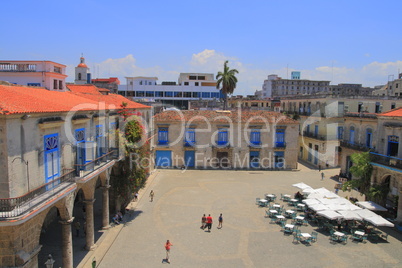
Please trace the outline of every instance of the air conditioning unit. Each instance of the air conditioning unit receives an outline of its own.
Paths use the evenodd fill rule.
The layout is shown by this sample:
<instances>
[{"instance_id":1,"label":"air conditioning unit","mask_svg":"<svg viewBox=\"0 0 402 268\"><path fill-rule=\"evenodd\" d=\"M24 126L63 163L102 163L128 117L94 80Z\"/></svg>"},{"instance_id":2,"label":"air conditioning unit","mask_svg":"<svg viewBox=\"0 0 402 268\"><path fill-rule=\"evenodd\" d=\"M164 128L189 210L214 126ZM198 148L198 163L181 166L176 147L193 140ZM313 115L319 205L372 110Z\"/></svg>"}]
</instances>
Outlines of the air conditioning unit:
<instances>
[{"instance_id":1,"label":"air conditioning unit","mask_svg":"<svg viewBox=\"0 0 402 268\"><path fill-rule=\"evenodd\" d=\"M349 112L349 106L347 105L344 106L344 111L345 113Z\"/></svg>"}]
</instances>

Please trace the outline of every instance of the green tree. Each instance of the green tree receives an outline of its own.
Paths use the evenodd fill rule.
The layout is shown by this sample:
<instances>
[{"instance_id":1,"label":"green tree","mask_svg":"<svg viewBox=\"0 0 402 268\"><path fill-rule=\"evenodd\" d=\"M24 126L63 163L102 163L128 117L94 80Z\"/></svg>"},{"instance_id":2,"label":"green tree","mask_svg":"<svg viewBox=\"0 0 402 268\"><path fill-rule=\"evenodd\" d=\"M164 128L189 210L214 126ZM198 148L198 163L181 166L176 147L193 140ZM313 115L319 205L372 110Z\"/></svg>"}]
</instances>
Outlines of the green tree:
<instances>
[{"instance_id":1,"label":"green tree","mask_svg":"<svg viewBox=\"0 0 402 268\"><path fill-rule=\"evenodd\" d=\"M231 69L227 66L228 62L227 59L224 64L224 67L223 72L219 72L216 76L217 82L216 88L220 90L224 96L224 110L228 109L227 108L227 95L229 94L233 94L235 88L238 81L235 75L238 74L238 70L234 69Z\"/></svg>"},{"instance_id":2,"label":"green tree","mask_svg":"<svg viewBox=\"0 0 402 268\"><path fill-rule=\"evenodd\" d=\"M370 184L371 176L373 168L370 162L371 161L369 152L364 152L362 153L356 153L351 155L351 160L353 164L349 171L358 179L354 179L345 183L344 184L342 190L345 191L349 191L354 188L358 188L362 194L365 194L367 198L371 195L369 194L370 190Z\"/></svg>"}]
</instances>

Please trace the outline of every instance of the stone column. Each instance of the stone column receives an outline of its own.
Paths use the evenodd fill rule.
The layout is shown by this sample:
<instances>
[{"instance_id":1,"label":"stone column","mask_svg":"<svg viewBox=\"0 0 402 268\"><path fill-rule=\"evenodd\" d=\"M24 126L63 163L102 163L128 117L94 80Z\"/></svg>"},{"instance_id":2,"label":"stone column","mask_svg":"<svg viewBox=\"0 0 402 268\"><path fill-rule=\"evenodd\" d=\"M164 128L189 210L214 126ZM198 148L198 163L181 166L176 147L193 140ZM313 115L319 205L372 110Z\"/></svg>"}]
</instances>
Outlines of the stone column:
<instances>
[{"instance_id":1,"label":"stone column","mask_svg":"<svg viewBox=\"0 0 402 268\"><path fill-rule=\"evenodd\" d=\"M89 200L84 200L86 211L86 249L88 250L92 250L95 248L94 239L94 221L93 204L95 200L96 199L93 199Z\"/></svg>"},{"instance_id":2,"label":"stone column","mask_svg":"<svg viewBox=\"0 0 402 268\"><path fill-rule=\"evenodd\" d=\"M73 253L72 240L72 236L71 223L73 222L74 218L75 217L70 218L72 219L59 221L59 222L62 226L62 263L63 263L62 267L65 268L73 268Z\"/></svg>"},{"instance_id":3,"label":"stone column","mask_svg":"<svg viewBox=\"0 0 402 268\"><path fill-rule=\"evenodd\" d=\"M107 186L102 186L103 193L102 200L102 211L103 216L102 221L103 225L102 229L105 230L110 228L110 226L109 221L110 223L109 216L109 189L111 186L109 185L105 185Z\"/></svg>"},{"instance_id":4,"label":"stone column","mask_svg":"<svg viewBox=\"0 0 402 268\"><path fill-rule=\"evenodd\" d=\"M376 167L374 167L372 171L372 174L370 180L370 185L372 186L376 184L377 182L378 184L378 179L380 178L377 178L377 175L378 171Z\"/></svg>"}]
</instances>

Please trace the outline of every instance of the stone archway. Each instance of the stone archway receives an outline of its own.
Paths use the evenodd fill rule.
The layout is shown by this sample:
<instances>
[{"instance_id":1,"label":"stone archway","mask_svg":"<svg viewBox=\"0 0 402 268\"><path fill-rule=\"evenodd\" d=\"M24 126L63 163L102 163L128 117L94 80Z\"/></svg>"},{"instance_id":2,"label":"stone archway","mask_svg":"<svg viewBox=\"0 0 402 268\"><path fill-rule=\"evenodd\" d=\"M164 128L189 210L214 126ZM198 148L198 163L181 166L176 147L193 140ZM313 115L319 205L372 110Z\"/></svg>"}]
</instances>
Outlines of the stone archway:
<instances>
[{"instance_id":1,"label":"stone archway","mask_svg":"<svg viewBox=\"0 0 402 268\"><path fill-rule=\"evenodd\" d=\"M39 234L38 243L42 248L38 255L38 267L40 267L45 263L47 259L50 253L55 261L54 265L57 267L62 265L63 253L60 249L60 244L62 244L62 227L60 223L60 213L58 207L54 206L47 211L44 215L42 223Z\"/></svg>"}]
</instances>

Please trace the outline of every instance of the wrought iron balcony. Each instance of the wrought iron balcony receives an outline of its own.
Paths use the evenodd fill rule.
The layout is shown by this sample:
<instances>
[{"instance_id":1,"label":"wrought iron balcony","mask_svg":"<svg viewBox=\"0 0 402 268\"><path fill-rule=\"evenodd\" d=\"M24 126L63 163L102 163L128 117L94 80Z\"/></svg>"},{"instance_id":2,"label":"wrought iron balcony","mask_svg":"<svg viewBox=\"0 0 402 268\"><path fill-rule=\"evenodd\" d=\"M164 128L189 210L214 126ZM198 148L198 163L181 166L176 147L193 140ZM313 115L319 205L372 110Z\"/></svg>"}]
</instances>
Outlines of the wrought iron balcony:
<instances>
[{"instance_id":1,"label":"wrought iron balcony","mask_svg":"<svg viewBox=\"0 0 402 268\"><path fill-rule=\"evenodd\" d=\"M95 159L94 160L84 164L76 164L74 165L75 169L75 175L78 177L83 177L87 175L98 168L104 163L113 159L116 154L115 151L109 151L109 152Z\"/></svg>"},{"instance_id":2,"label":"wrought iron balcony","mask_svg":"<svg viewBox=\"0 0 402 268\"><path fill-rule=\"evenodd\" d=\"M355 143L351 143L348 141L342 140L340 143L342 147L348 148L351 149L360 151L365 152L372 150L375 150L372 148L370 148L363 144Z\"/></svg>"},{"instance_id":3,"label":"wrought iron balcony","mask_svg":"<svg viewBox=\"0 0 402 268\"><path fill-rule=\"evenodd\" d=\"M197 144L196 143L195 141L186 141L188 140L184 141L184 147L193 147Z\"/></svg>"},{"instance_id":4,"label":"wrought iron balcony","mask_svg":"<svg viewBox=\"0 0 402 268\"><path fill-rule=\"evenodd\" d=\"M372 152L370 152L371 160L372 163L378 164L392 168L400 169L402 172L402 159L395 157L384 155Z\"/></svg>"},{"instance_id":5,"label":"wrought iron balcony","mask_svg":"<svg viewBox=\"0 0 402 268\"><path fill-rule=\"evenodd\" d=\"M286 142L275 142L274 144L274 148L279 149L285 149L286 147Z\"/></svg>"},{"instance_id":6,"label":"wrought iron balcony","mask_svg":"<svg viewBox=\"0 0 402 268\"><path fill-rule=\"evenodd\" d=\"M321 135L305 131L304 131L302 135L303 137L307 137L319 140L324 140L322 141L331 140L338 140L339 138L337 136L333 135Z\"/></svg>"},{"instance_id":7,"label":"wrought iron balcony","mask_svg":"<svg viewBox=\"0 0 402 268\"><path fill-rule=\"evenodd\" d=\"M0 219L5 218L16 217L21 215L29 211L34 207L44 202L48 201L48 196L52 196L62 191L72 183L74 183L75 173L73 169L67 169L63 175L29 192L24 195L17 197L0 199Z\"/></svg>"}]
</instances>

